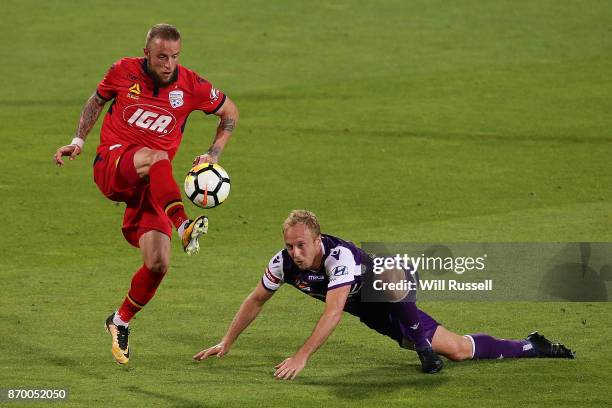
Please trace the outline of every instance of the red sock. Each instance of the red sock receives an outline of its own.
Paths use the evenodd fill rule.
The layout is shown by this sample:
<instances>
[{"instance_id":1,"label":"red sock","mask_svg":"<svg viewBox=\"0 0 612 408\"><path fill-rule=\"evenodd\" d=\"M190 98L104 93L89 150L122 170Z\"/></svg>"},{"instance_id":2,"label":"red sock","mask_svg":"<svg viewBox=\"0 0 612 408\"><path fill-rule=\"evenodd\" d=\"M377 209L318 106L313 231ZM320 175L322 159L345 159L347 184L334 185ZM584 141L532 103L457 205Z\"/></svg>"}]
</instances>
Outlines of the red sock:
<instances>
[{"instance_id":1,"label":"red sock","mask_svg":"<svg viewBox=\"0 0 612 408\"><path fill-rule=\"evenodd\" d=\"M120 318L127 323L131 320L133 316L145 306L151 299L154 295L164 276L163 274L153 274L144 264L134 275L131 282L131 287L118 312Z\"/></svg>"},{"instance_id":2,"label":"red sock","mask_svg":"<svg viewBox=\"0 0 612 408\"><path fill-rule=\"evenodd\" d=\"M152 165L148 171L151 195L165 212L177 230L188 217L184 209L179 189L172 175L172 167L169 160L160 160Z\"/></svg>"}]
</instances>

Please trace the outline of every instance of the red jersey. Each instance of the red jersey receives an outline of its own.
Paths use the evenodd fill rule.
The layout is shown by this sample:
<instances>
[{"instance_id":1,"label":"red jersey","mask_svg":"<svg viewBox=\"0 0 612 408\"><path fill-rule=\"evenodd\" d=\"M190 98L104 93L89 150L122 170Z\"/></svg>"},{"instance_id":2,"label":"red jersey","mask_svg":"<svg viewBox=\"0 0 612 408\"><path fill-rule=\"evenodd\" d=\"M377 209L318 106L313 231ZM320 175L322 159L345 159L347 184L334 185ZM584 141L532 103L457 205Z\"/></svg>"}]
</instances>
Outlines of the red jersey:
<instances>
[{"instance_id":1,"label":"red jersey","mask_svg":"<svg viewBox=\"0 0 612 408\"><path fill-rule=\"evenodd\" d=\"M103 121L100 139L100 147L120 144L124 146L138 145L168 152L170 159L174 157L179 146L188 116L193 110L200 110L207 114L215 113L223 104L226 98L224 94L194 72L182 66L178 65L170 84L159 88L150 76L145 58L123 58L112 65L97 88L98 95L105 100L114 99Z\"/></svg>"}]
</instances>

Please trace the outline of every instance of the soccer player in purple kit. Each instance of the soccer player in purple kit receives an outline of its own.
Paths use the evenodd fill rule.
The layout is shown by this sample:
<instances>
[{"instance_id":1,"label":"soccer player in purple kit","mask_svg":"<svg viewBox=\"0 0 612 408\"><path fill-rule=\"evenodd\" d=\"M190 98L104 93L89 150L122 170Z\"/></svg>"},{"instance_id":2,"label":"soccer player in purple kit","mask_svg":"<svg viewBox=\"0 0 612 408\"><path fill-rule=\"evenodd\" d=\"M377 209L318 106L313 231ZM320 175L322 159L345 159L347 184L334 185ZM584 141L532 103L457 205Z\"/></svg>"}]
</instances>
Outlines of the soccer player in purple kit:
<instances>
[{"instance_id":1,"label":"soccer player in purple kit","mask_svg":"<svg viewBox=\"0 0 612 408\"><path fill-rule=\"evenodd\" d=\"M454 361L474 359L525 358L531 357L574 358L574 352L559 343L553 343L535 331L523 340L513 340L499 339L483 333L461 336L446 329L430 316L417 308L415 302L362 302L362 266L371 263L371 256L352 243L327 234L321 234L319 222L313 213L305 210L293 210L283 224L285 247L272 258L260 282L243 302L226 333L219 343L196 354L193 359L200 361L214 355L221 357L227 353L242 331L247 328L260 312L265 302L269 300L282 284L286 283L311 296L325 302L326 306L311 335L295 354L277 365L274 376L279 379L293 379L302 371L311 355L326 341L340 321L344 311L357 317L370 328L397 341L400 347L415 350L420 358L423 373L437 373L444 367L439 355Z\"/></svg>"}]
</instances>

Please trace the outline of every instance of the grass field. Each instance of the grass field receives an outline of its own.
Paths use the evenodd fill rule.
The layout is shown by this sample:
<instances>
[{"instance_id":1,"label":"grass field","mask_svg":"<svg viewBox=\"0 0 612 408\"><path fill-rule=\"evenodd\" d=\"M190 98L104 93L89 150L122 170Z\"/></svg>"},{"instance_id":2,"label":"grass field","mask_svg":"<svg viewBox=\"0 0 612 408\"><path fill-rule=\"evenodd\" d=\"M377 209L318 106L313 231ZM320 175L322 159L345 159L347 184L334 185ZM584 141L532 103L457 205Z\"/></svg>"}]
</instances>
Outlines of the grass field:
<instances>
[{"instance_id":1,"label":"grass field","mask_svg":"<svg viewBox=\"0 0 612 408\"><path fill-rule=\"evenodd\" d=\"M323 306L287 287L278 293L225 359L196 364L190 360L195 352L219 340L244 296L257 284L267 260L282 246L280 224L290 209L306 207L318 213L325 231L354 241L529 242L612 241L612 15L609 1L427 1L203 2L197 1L136 3L4 0L0 38L5 53L0 118L2 212L0 326L0 387L68 387L71 398L58 406L200 407L235 406L536 406L545 407L610 405L611 303L431 302L421 306L457 333L484 331L502 337L522 337L536 329L577 349L579 358L573 361L535 360L449 363L439 376L420 375L417 358L348 316L294 383L274 381L273 366L296 351L310 332ZM178 25L183 35L182 63L197 71L231 96L240 108L241 121L220 162L232 175L232 192L227 204L210 211L211 229L202 254L195 258L184 257L175 241L171 270L154 299L133 322L131 368L116 366L102 322L124 297L133 272L141 263L138 252L123 241L120 230L122 207L104 199L93 183L91 165L99 130L98 123L81 157L60 170L51 163L55 148L71 140L81 107L111 63L122 56L139 56L148 26L163 21ZM217 121L194 112L173 166L180 181L194 156L209 147Z\"/></svg>"}]
</instances>

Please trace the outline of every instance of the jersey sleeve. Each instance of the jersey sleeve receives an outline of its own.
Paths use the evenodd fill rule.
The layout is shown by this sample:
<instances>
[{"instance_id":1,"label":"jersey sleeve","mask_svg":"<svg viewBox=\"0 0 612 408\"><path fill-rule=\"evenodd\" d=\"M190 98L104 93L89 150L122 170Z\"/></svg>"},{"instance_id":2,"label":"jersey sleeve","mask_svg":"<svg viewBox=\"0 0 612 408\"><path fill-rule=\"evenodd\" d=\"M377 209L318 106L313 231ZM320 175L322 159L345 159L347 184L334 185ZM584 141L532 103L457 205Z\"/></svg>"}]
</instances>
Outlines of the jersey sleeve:
<instances>
[{"instance_id":1,"label":"jersey sleeve","mask_svg":"<svg viewBox=\"0 0 612 408\"><path fill-rule=\"evenodd\" d=\"M196 75L194 91L196 100L195 101L195 109L200 110L207 114L212 114L219 110L225 102L226 96L223 92L215 88L211 83Z\"/></svg>"},{"instance_id":2,"label":"jersey sleeve","mask_svg":"<svg viewBox=\"0 0 612 408\"><path fill-rule=\"evenodd\" d=\"M272 291L276 291L282 285L284 276L283 269L283 262L282 251L279 251L270 261L266 269L262 278L262 283L265 289Z\"/></svg>"},{"instance_id":3,"label":"jersey sleeve","mask_svg":"<svg viewBox=\"0 0 612 408\"><path fill-rule=\"evenodd\" d=\"M117 61L111 66L102 80L97 87L97 93L102 99L109 100L115 98L118 92L119 84L119 80L120 76L119 73L121 61Z\"/></svg>"},{"instance_id":4,"label":"jersey sleeve","mask_svg":"<svg viewBox=\"0 0 612 408\"><path fill-rule=\"evenodd\" d=\"M329 279L328 290L334 289L340 287L353 284L355 281L355 271L357 266L351 251L347 248L343 247L337 247L332 249L330 254L325 261L325 269Z\"/></svg>"}]
</instances>

